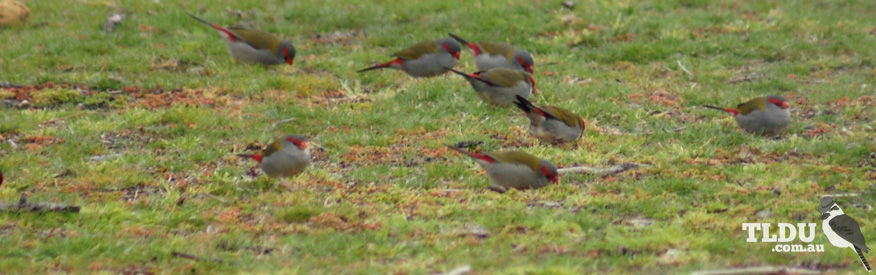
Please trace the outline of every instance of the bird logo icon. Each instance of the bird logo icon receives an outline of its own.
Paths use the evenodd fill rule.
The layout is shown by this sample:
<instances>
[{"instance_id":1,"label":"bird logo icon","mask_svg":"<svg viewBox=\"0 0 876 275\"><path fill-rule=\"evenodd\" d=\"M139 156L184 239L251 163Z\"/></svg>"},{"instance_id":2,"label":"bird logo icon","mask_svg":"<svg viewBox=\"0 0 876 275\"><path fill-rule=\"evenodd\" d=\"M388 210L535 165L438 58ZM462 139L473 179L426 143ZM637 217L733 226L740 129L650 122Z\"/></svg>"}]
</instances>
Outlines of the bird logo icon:
<instances>
[{"instance_id":1,"label":"bird logo icon","mask_svg":"<svg viewBox=\"0 0 876 275\"><path fill-rule=\"evenodd\" d=\"M868 252L869 248L866 246L864 237L857 222L843 212L833 197L825 197L821 199L818 211L823 214L821 215L823 231L832 245L842 248L851 248L858 256L867 271L871 273L871 268L863 254Z\"/></svg>"}]
</instances>

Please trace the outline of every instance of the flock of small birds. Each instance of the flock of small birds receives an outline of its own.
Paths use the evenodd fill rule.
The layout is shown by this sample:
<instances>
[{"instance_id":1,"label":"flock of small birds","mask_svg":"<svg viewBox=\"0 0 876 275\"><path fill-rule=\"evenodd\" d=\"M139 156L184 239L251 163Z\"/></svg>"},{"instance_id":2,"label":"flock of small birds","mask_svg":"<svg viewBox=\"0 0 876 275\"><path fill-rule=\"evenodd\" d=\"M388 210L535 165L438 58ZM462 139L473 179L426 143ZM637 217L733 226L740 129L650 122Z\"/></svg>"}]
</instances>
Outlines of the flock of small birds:
<instances>
[{"instance_id":1,"label":"flock of small birds","mask_svg":"<svg viewBox=\"0 0 876 275\"><path fill-rule=\"evenodd\" d=\"M534 76L534 60L530 53L507 43L489 42L470 42L449 32L450 37L420 42L394 53L389 61L359 70L363 72L387 68L400 70L412 77L432 77L451 72L461 76L470 83L473 89L484 102L500 107L514 106L520 109L530 121L529 133L538 140L555 145L574 142L581 137L585 128L585 121L578 115L561 107L535 105L527 99L537 92ZM522 151L472 152L456 146L448 145L451 149L468 156L482 166L499 190L540 188L551 182L558 183L558 170L551 162ZM215 29L225 42L233 59L241 63L271 65L285 63L293 65L296 52L292 44L270 33L239 26L223 27L191 14L187 15ZM771 95L752 99L733 108L703 106L732 114L741 128L749 133L770 136L778 134L790 124L789 104L783 96ZM261 170L270 177L293 177L304 171L311 161L311 154L305 137L301 135L287 135L271 143L262 152L239 155L257 161ZM478 72L467 73L452 69L458 63L462 49L461 44L467 47L473 52Z\"/></svg>"},{"instance_id":2,"label":"flock of small birds","mask_svg":"<svg viewBox=\"0 0 876 275\"><path fill-rule=\"evenodd\" d=\"M483 102L502 108L513 106L521 110L530 121L529 134L540 141L555 145L572 143L580 139L586 127L584 119L570 111L556 106L536 105L528 100L531 95L537 93L535 80L533 76L535 63L530 53L507 43L491 42L470 42L449 32L450 37L420 42L394 53L391 60L359 70L363 72L387 68L399 70L415 78L432 77L451 72L465 78ZM468 156L485 169L494 184L491 189L500 192L513 188L518 189L536 189L551 183L558 183L558 170L551 162L522 151L472 152L462 148L477 144L447 145L451 149ZM286 63L293 66L296 52L294 46L289 42L269 33L240 26L223 27L188 13L193 18L215 29L225 42L233 59L241 63L271 65ZM704 105L703 107L732 114L740 128L751 134L766 136L775 136L780 134L791 122L788 102L784 97L775 95L754 98L731 108ZM257 161L261 170L269 177L293 177L301 173L310 165L312 156L305 136L294 134L285 136L267 145L261 152L239 156ZM828 236L832 244L839 247L851 247L858 255L867 271L872 270L861 252L868 251L856 222L847 217L837 205L834 198L823 198L818 209L823 215L824 225L832 231ZM453 69L459 61L463 45L469 48L474 56L477 72L467 73ZM834 233L834 225L844 230ZM3 185L3 174L0 170L0 185Z\"/></svg>"}]
</instances>

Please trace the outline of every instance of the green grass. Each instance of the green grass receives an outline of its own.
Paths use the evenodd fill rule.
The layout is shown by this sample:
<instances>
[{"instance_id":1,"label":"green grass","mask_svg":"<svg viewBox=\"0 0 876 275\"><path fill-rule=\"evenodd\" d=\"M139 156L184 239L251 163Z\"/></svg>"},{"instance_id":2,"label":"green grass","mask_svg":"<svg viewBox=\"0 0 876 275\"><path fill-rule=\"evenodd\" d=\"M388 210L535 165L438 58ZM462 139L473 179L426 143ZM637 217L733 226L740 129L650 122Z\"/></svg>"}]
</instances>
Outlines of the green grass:
<instances>
[{"instance_id":1,"label":"green grass","mask_svg":"<svg viewBox=\"0 0 876 275\"><path fill-rule=\"evenodd\" d=\"M858 193L839 200L846 213L856 218L873 248L876 240L873 206L876 196L874 101L876 41L872 19L876 5L868 1L577 1L574 11L563 8L560 1L342 1L210 1L199 5L160 1L75 1L68 8L53 1L27 1L32 11L28 24L0 29L0 82L46 86L32 92L31 106L23 110L0 105L0 165L7 180L0 189L0 201L16 201L24 193L32 200L82 205L81 214L0 213L0 270L13 273L86 272L229 273L434 273L467 264L479 273L636 273L659 270L677 273L716 268L770 265L800 266L841 273L862 271L852 251L831 247L819 229L814 243L826 244L824 253L770 253L770 243L746 243L742 222L819 222L818 197L835 193ZM480 102L465 81L453 75L414 80L397 71L356 72L417 41L445 36L448 31L469 39L509 42L534 52L539 90L533 101L562 106L585 116L589 128L577 145L562 148L539 143L526 134L526 121L516 110L495 108ZM472 161L444 149L443 144L481 140L486 151L519 148L567 167L578 164L604 166L625 162L647 164L645 168L603 178L569 174L557 185L537 190L499 194L485 190L489 181ZM242 21L290 39L299 52L294 66L248 66L235 63L214 31L183 14L186 10L225 26ZM279 180L247 175L255 164L234 155L286 133L303 133L317 144L315 164L297 179ZM729 116L695 106L704 104L729 105L772 93L790 97L795 120L782 140L745 135ZM101 32L101 21L115 11L125 11L129 17L111 34ZM487 238L470 235L467 223L489 230ZM460 69L474 71L472 55L464 52ZM200 261L171 256L174 251L199 256ZM0 89L0 100L16 96L12 89ZM755 217L762 209L772 212L771 218ZM272 125L290 117L296 121Z\"/></svg>"}]
</instances>

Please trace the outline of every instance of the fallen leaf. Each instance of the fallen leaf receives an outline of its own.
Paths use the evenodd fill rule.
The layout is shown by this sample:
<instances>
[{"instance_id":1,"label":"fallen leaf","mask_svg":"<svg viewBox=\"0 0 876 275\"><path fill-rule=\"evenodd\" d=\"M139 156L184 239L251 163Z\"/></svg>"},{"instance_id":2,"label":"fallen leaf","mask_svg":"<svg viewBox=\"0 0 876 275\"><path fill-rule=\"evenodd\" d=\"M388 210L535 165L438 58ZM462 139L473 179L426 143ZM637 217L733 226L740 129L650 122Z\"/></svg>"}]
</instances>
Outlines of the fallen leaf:
<instances>
[{"instance_id":1,"label":"fallen leaf","mask_svg":"<svg viewBox=\"0 0 876 275\"><path fill-rule=\"evenodd\" d=\"M662 105L670 107L677 107L681 105L682 99L678 96L665 90L656 90L650 94L649 99L652 102Z\"/></svg>"},{"instance_id":2,"label":"fallen leaf","mask_svg":"<svg viewBox=\"0 0 876 275\"><path fill-rule=\"evenodd\" d=\"M139 29L143 32L151 32L155 31L155 28L144 24L141 24L139 27Z\"/></svg>"}]
</instances>

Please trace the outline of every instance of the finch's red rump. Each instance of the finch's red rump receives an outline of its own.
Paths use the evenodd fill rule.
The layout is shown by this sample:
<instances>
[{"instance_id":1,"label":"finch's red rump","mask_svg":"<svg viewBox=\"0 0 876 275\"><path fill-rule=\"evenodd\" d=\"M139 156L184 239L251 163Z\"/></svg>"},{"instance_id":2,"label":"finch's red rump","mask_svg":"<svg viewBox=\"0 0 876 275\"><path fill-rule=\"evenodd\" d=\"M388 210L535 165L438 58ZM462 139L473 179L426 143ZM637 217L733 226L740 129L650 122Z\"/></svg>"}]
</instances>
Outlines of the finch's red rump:
<instances>
[{"instance_id":1,"label":"finch's red rump","mask_svg":"<svg viewBox=\"0 0 876 275\"><path fill-rule=\"evenodd\" d=\"M477 45L477 44L472 43L468 43L467 46L472 50L474 55L476 56L480 54L481 52L481 51Z\"/></svg>"},{"instance_id":2,"label":"finch's red rump","mask_svg":"<svg viewBox=\"0 0 876 275\"><path fill-rule=\"evenodd\" d=\"M218 30L222 32L227 36L229 40L233 42L237 40L237 39L233 33L222 27L215 24L212 24L213 27Z\"/></svg>"},{"instance_id":3,"label":"finch's red rump","mask_svg":"<svg viewBox=\"0 0 876 275\"><path fill-rule=\"evenodd\" d=\"M737 117L739 113L738 110L730 108L725 108L724 110L729 113L733 114L734 118L736 115Z\"/></svg>"},{"instance_id":4,"label":"finch's red rump","mask_svg":"<svg viewBox=\"0 0 876 275\"><path fill-rule=\"evenodd\" d=\"M471 153L470 154L471 157L483 160L489 163L491 163L496 162L494 161L496 160L491 157L483 154Z\"/></svg>"},{"instance_id":5,"label":"finch's red rump","mask_svg":"<svg viewBox=\"0 0 876 275\"><path fill-rule=\"evenodd\" d=\"M253 154L251 155L246 155L250 158L257 161L257 162L261 163L263 159L263 156L260 154Z\"/></svg>"}]
</instances>

